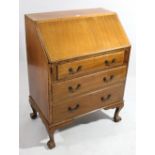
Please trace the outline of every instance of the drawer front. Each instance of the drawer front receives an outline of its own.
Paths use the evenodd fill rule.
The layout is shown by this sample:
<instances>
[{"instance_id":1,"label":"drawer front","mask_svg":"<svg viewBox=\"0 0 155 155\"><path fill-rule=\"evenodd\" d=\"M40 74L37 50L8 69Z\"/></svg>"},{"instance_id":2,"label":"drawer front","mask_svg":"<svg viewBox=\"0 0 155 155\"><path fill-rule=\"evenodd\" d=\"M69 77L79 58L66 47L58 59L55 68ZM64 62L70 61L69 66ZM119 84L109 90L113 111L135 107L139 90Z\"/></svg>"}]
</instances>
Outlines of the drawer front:
<instances>
[{"instance_id":1,"label":"drawer front","mask_svg":"<svg viewBox=\"0 0 155 155\"><path fill-rule=\"evenodd\" d=\"M97 91L78 97L73 98L65 101L58 105L53 105L53 119L54 123L66 120L66 119L70 119L75 117L97 109L99 108L106 107L109 105L122 100L123 98L124 84L118 84L120 85L115 85L111 87L106 88L102 90Z\"/></svg>"},{"instance_id":2,"label":"drawer front","mask_svg":"<svg viewBox=\"0 0 155 155\"><path fill-rule=\"evenodd\" d=\"M85 93L91 91L92 91L103 88L103 87L108 86L117 82L122 82L125 80L126 74L126 70L127 70L126 66L121 66L119 67L113 68L108 70L99 72L81 77L68 80L60 82L55 82L57 83L53 84L53 98L54 104L56 104L67 98L72 97L75 95Z\"/></svg>"},{"instance_id":3,"label":"drawer front","mask_svg":"<svg viewBox=\"0 0 155 155\"><path fill-rule=\"evenodd\" d=\"M58 79L62 79L79 75L87 71L89 71L97 69L101 69L108 68L116 66L122 65L124 61L124 50L117 52L112 52L108 54L106 54L99 56L89 58L81 60L79 60L58 65Z\"/></svg>"}]
</instances>

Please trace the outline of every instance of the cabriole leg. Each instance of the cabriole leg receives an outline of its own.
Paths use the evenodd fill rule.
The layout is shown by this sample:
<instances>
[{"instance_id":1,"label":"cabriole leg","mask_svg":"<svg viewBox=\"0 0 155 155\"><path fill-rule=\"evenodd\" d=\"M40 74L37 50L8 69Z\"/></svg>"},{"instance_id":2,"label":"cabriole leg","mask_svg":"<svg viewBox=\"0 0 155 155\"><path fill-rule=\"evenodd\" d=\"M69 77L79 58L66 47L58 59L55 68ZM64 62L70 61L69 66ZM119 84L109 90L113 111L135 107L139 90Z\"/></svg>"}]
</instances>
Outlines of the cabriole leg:
<instances>
[{"instance_id":1,"label":"cabriole leg","mask_svg":"<svg viewBox=\"0 0 155 155\"><path fill-rule=\"evenodd\" d=\"M49 133L49 137L50 139L47 143L48 148L51 149L55 147L54 134L54 132L50 132L52 133Z\"/></svg>"},{"instance_id":2,"label":"cabriole leg","mask_svg":"<svg viewBox=\"0 0 155 155\"><path fill-rule=\"evenodd\" d=\"M124 106L119 106L121 107L117 107L114 114L114 122L118 122L121 121L121 117L119 115L120 112L123 107Z\"/></svg>"},{"instance_id":3,"label":"cabriole leg","mask_svg":"<svg viewBox=\"0 0 155 155\"><path fill-rule=\"evenodd\" d=\"M32 119L36 119L37 117L37 112L32 105L30 105L32 109L32 113L30 113L31 120Z\"/></svg>"}]
</instances>

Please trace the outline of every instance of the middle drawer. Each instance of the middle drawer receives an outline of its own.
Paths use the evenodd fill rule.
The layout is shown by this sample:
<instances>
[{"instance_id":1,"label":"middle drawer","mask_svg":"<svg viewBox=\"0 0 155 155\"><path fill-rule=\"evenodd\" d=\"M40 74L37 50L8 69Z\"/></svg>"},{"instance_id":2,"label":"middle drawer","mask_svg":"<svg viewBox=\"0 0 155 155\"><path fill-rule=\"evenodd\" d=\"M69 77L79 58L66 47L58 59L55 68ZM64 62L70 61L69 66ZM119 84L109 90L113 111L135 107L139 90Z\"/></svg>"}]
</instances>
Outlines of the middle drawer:
<instances>
[{"instance_id":1,"label":"middle drawer","mask_svg":"<svg viewBox=\"0 0 155 155\"><path fill-rule=\"evenodd\" d=\"M62 101L62 103L58 105L54 105L53 108L53 122L55 123L63 121L67 119L72 119L76 117L87 113L92 111L103 107L104 108L114 104L117 102L122 101L123 99L124 83L119 83L121 84L116 84L112 86L92 92L73 98L71 98L65 101Z\"/></svg>"},{"instance_id":2,"label":"middle drawer","mask_svg":"<svg viewBox=\"0 0 155 155\"><path fill-rule=\"evenodd\" d=\"M104 71L99 72L88 75L73 79L59 82L54 83L52 87L53 89L53 98L54 104L56 104L65 99L73 96L79 94L100 89L106 86L113 84L117 82L121 82L125 80L126 74L126 70L127 70L126 66L122 66L115 68Z\"/></svg>"}]
</instances>

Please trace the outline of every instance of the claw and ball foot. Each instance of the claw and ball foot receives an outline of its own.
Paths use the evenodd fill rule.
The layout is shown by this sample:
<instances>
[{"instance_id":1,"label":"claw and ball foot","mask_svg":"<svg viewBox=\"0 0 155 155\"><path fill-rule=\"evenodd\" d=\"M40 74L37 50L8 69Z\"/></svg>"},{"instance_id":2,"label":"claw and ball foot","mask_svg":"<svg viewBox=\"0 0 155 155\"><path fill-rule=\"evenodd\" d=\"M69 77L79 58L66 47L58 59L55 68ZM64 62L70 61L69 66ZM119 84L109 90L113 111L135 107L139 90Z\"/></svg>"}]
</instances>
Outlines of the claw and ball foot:
<instances>
[{"instance_id":1,"label":"claw and ball foot","mask_svg":"<svg viewBox=\"0 0 155 155\"><path fill-rule=\"evenodd\" d=\"M114 122L118 122L121 121L121 116L120 118L119 113L123 107L117 107L114 114Z\"/></svg>"},{"instance_id":2,"label":"claw and ball foot","mask_svg":"<svg viewBox=\"0 0 155 155\"><path fill-rule=\"evenodd\" d=\"M51 134L49 134L50 139L47 143L48 148L51 149L55 147L54 137L53 133Z\"/></svg>"},{"instance_id":3,"label":"claw and ball foot","mask_svg":"<svg viewBox=\"0 0 155 155\"><path fill-rule=\"evenodd\" d=\"M32 106L31 104L32 112L33 113L30 113L31 120L32 119L36 119L37 117L37 112Z\"/></svg>"}]
</instances>

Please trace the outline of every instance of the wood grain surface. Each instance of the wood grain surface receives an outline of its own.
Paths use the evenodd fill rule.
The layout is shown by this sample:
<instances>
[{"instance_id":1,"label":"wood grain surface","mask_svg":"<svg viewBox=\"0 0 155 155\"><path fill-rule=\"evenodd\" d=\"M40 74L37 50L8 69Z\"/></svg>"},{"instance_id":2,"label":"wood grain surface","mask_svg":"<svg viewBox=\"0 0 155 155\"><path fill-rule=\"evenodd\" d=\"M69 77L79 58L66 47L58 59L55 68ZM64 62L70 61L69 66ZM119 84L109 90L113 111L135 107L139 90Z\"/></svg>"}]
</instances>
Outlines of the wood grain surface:
<instances>
[{"instance_id":1,"label":"wood grain surface","mask_svg":"<svg viewBox=\"0 0 155 155\"><path fill-rule=\"evenodd\" d=\"M120 48L124 47L129 46L129 42L123 29L116 14L111 14L113 15L108 15L96 16L84 18L78 18L78 17L71 19L60 20L56 20L48 22L37 23L38 31L40 32L40 36L43 42L44 47L47 53L50 62L63 61L61 60L71 59L77 57L93 54L106 51L111 49Z\"/></svg>"},{"instance_id":2,"label":"wood grain surface","mask_svg":"<svg viewBox=\"0 0 155 155\"><path fill-rule=\"evenodd\" d=\"M62 79L68 77L74 76L75 75L82 74L84 72L97 69L106 69L117 66L122 65L124 61L124 51L121 51L117 52L113 52L99 56L88 58L80 60L70 62L58 65L58 79ZM72 72L70 70L71 68Z\"/></svg>"},{"instance_id":3,"label":"wood grain surface","mask_svg":"<svg viewBox=\"0 0 155 155\"><path fill-rule=\"evenodd\" d=\"M54 122L58 122L62 121L66 119L72 118L79 115L90 112L90 111L103 107L108 105L106 104L111 104L118 101L122 100L124 87L123 88L123 84L118 84L120 85L115 85L111 87L106 88L102 90L92 92L85 95L85 94L78 97L71 98L65 101L62 101L61 104L57 105L54 105L53 110L53 114ZM103 101L102 99L103 97Z\"/></svg>"},{"instance_id":4,"label":"wood grain surface","mask_svg":"<svg viewBox=\"0 0 155 155\"><path fill-rule=\"evenodd\" d=\"M57 82L53 83L52 87L53 89L53 104L54 104L58 103L67 98L74 97L75 95L79 95L87 92L92 91L103 88L116 83L122 82L125 80L126 76L126 66L119 66L121 67L117 67L103 71L102 71L84 76L77 78L72 79L70 80L66 80L61 82Z\"/></svg>"},{"instance_id":5,"label":"wood grain surface","mask_svg":"<svg viewBox=\"0 0 155 155\"><path fill-rule=\"evenodd\" d=\"M48 93L49 89L48 76L49 75L48 70L48 60L45 53L42 48L40 40L39 40L35 25L32 21L27 18L25 18L26 26L26 32L27 50L27 56L28 66L29 84L29 95L32 96L35 101L36 103L37 101L38 106L41 110L44 116L48 121L49 119L49 98Z\"/></svg>"},{"instance_id":6,"label":"wood grain surface","mask_svg":"<svg viewBox=\"0 0 155 155\"><path fill-rule=\"evenodd\" d=\"M122 118L118 115L124 104L123 99L130 54L131 46L124 30L120 22L116 13L104 9L98 8L96 9L77 10L43 13L37 13L25 15L25 20L27 51L28 70L30 95L29 99L32 110L30 115L32 119L37 119L38 113L46 127L50 138L47 144L49 149L55 147L54 136L54 131L59 128L73 122L73 120L86 114L102 108L107 109L115 108L114 119L115 122L119 122Z\"/></svg>"}]
</instances>

